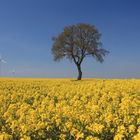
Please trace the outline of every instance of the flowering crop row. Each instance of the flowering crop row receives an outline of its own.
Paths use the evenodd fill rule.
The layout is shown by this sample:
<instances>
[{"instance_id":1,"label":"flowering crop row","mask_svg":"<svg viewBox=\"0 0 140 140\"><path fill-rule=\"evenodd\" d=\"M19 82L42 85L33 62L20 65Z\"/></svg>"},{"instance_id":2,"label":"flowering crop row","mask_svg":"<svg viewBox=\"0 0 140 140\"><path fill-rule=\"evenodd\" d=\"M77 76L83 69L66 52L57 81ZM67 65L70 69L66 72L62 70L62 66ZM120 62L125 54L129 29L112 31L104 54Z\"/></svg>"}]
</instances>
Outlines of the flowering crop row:
<instances>
[{"instance_id":1,"label":"flowering crop row","mask_svg":"<svg viewBox=\"0 0 140 140\"><path fill-rule=\"evenodd\" d=\"M0 140L113 140L140 140L140 80L111 80L85 79L81 81L76 81L68 79L1 79L0 82Z\"/></svg>"}]
</instances>

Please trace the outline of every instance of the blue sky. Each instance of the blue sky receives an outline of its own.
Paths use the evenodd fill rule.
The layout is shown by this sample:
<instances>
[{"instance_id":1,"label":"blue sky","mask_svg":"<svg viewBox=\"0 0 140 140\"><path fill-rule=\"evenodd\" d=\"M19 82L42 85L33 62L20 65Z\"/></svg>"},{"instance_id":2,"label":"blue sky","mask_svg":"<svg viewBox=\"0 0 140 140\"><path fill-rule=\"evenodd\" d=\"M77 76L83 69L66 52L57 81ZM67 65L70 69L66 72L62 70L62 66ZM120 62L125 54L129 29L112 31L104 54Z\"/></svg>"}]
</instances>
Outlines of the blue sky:
<instances>
[{"instance_id":1,"label":"blue sky","mask_svg":"<svg viewBox=\"0 0 140 140\"><path fill-rule=\"evenodd\" d=\"M58 0L0 0L0 53L7 62L6 64L2 64L1 72L1 76L8 77L12 76L12 71L14 68L16 77L73 77L77 76L77 71L75 65L67 60L64 60L58 63L53 61L53 57L51 53L52 41L52 37L56 36L62 31L65 26L78 23L89 23L95 25L99 30L102 34L102 39L103 47L110 51L110 53L105 59L105 61L102 65L91 58L87 58L82 65L83 73L84 77L113 78L140 78L140 66L139 64L140 58L140 0Z\"/></svg>"}]
</instances>

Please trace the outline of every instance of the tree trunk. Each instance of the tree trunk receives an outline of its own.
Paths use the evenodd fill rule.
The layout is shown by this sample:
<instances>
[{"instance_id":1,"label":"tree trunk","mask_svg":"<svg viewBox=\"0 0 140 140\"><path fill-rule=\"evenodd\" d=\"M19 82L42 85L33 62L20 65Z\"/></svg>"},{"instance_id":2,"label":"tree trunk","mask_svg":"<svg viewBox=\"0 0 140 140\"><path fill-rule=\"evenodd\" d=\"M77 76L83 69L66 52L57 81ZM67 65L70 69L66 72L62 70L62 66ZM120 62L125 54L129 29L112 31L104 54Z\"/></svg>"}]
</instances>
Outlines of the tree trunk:
<instances>
[{"instance_id":1,"label":"tree trunk","mask_svg":"<svg viewBox=\"0 0 140 140\"><path fill-rule=\"evenodd\" d=\"M77 64L78 74L77 80L81 80L82 76L81 65Z\"/></svg>"}]
</instances>

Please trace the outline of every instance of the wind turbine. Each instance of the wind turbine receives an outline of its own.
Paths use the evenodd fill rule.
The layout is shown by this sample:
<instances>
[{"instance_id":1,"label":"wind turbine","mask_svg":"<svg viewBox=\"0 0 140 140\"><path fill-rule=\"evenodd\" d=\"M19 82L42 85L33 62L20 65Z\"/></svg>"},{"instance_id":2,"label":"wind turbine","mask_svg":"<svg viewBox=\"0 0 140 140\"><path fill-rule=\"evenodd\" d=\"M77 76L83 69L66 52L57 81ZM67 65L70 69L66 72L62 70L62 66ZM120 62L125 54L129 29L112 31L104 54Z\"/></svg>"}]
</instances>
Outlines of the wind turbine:
<instances>
[{"instance_id":1,"label":"wind turbine","mask_svg":"<svg viewBox=\"0 0 140 140\"><path fill-rule=\"evenodd\" d=\"M2 57L0 54L0 76L2 76L2 63L7 63Z\"/></svg>"},{"instance_id":2,"label":"wind turbine","mask_svg":"<svg viewBox=\"0 0 140 140\"><path fill-rule=\"evenodd\" d=\"M15 77L15 73L16 73L14 68L12 71L12 76Z\"/></svg>"}]
</instances>

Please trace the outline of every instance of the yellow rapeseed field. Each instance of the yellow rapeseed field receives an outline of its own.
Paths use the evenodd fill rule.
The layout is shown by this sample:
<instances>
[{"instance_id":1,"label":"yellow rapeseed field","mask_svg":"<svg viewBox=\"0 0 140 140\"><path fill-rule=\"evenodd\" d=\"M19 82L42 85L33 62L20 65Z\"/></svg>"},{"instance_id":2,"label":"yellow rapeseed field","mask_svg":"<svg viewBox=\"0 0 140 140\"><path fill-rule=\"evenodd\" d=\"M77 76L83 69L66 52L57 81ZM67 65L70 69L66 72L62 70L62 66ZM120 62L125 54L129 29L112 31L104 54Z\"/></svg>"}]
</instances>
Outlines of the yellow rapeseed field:
<instances>
[{"instance_id":1,"label":"yellow rapeseed field","mask_svg":"<svg viewBox=\"0 0 140 140\"><path fill-rule=\"evenodd\" d=\"M85 79L81 81L77 81L69 79L0 79L0 140L114 140L140 140L140 80L114 80L92 79Z\"/></svg>"}]
</instances>

